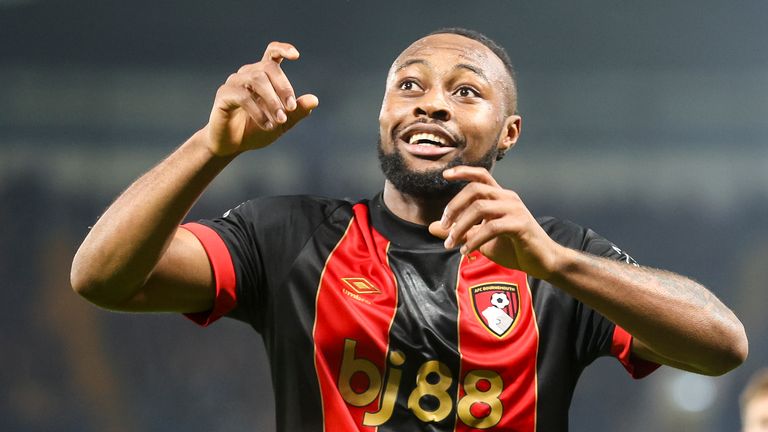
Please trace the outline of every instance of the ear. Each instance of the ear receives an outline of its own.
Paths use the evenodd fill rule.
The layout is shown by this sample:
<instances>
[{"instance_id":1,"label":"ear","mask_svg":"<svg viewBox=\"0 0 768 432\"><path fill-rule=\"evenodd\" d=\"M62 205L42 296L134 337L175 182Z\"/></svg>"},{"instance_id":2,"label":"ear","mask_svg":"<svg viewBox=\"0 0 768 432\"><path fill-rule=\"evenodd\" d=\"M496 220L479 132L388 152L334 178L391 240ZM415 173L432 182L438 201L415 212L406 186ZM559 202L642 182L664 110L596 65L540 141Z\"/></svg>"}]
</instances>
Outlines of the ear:
<instances>
[{"instance_id":1,"label":"ear","mask_svg":"<svg viewBox=\"0 0 768 432\"><path fill-rule=\"evenodd\" d=\"M505 153L516 144L521 132L522 120L521 116L514 114L509 116L505 119L500 137L499 136L498 148L500 155Z\"/></svg>"}]
</instances>

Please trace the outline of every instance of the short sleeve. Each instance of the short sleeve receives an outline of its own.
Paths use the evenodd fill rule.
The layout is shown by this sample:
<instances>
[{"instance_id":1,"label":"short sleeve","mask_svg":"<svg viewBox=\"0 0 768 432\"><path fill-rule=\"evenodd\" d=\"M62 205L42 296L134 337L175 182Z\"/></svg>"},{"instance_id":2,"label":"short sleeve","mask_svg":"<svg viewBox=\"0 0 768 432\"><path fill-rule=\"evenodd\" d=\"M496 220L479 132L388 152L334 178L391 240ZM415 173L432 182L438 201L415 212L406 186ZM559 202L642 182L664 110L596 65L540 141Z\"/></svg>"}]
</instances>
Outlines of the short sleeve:
<instances>
[{"instance_id":1,"label":"short sleeve","mask_svg":"<svg viewBox=\"0 0 768 432\"><path fill-rule=\"evenodd\" d=\"M211 310L203 312L185 314L189 319L202 326L207 326L233 310L237 304L236 279L232 258L224 242L216 232L207 226L197 223L189 223L180 226L195 235L202 245L209 259L214 276L215 290L214 306Z\"/></svg>"},{"instance_id":2,"label":"short sleeve","mask_svg":"<svg viewBox=\"0 0 768 432\"><path fill-rule=\"evenodd\" d=\"M259 220L260 206L250 200L228 211L222 217L185 224L181 227L193 233L202 244L210 262L216 284L214 306L210 311L186 315L191 320L203 326L209 325L224 316L230 316L251 322L251 318L258 316L260 289L266 287L263 279L262 248L271 246L263 244L265 240L259 237L254 221Z\"/></svg>"},{"instance_id":3,"label":"short sleeve","mask_svg":"<svg viewBox=\"0 0 768 432\"><path fill-rule=\"evenodd\" d=\"M660 367L657 363L645 360L634 355L631 350L632 336L619 326L615 326L612 339L611 348L611 355L617 358L631 376L636 379L642 378L648 375Z\"/></svg>"},{"instance_id":4,"label":"short sleeve","mask_svg":"<svg viewBox=\"0 0 768 432\"><path fill-rule=\"evenodd\" d=\"M349 203L345 201L306 196L281 196L277 197L265 197L247 201L228 211L221 218L207 219L182 225L200 240L208 256L216 283L216 295L213 308L205 312L186 316L204 327L225 316L248 322L258 331L262 331L274 290L278 288L290 270L297 256L316 230L336 208Z\"/></svg>"},{"instance_id":5,"label":"short sleeve","mask_svg":"<svg viewBox=\"0 0 768 432\"><path fill-rule=\"evenodd\" d=\"M632 342L632 337L627 331L611 322L600 314L582 304L581 322L596 322L590 326L581 327L591 327L599 331L599 355L605 355L609 354L618 359L623 366L632 377L637 379L645 377L657 369L661 365L640 358L632 354L631 348ZM591 254L613 259L632 265L638 265L636 261L627 253L608 240L591 230L586 229L582 246L582 250Z\"/></svg>"}]
</instances>

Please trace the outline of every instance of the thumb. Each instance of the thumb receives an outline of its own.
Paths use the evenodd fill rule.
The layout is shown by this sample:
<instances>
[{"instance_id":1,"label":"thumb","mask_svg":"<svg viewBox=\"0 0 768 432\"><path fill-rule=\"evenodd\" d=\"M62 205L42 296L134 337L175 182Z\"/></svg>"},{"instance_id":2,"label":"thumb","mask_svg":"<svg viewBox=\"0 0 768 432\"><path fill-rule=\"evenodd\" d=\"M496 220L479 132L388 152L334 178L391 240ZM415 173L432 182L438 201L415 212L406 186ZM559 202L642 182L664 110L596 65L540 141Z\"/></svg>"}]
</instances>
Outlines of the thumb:
<instances>
[{"instance_id":1,"label":"thumb","mask_svg":"<svg viewBox=\"0 0 768 432\"><path fill-rule=\"evenodd\" d=\"M296 102L297 106L295 110L287 113L288 118L286 122L283 126L285 130L289 129L306 117L319 105L319 99L314 95L308 93L297 98Z\"/></svg>"},{"instance_id":2,"label":"thumb","mask_svg":"<svg viewBox=\"0 0 768 432\"><path fill-rule=\"evenodd\" d=\"M430 234L443 240L447 238L450 230L443 228L440 221L431 222L428 228L430 233Z\"/></svg>"}]
</instances>

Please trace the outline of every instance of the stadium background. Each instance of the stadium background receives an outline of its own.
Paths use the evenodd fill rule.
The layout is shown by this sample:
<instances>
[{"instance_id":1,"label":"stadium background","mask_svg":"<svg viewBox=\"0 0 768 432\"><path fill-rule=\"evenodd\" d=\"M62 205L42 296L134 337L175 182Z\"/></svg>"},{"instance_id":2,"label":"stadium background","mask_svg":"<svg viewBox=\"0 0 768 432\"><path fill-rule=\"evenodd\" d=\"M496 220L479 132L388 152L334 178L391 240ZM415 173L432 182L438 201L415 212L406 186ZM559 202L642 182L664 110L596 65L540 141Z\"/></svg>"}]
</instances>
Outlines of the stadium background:
<instances>
[{"instance_id":1,"label":"stadium background","mask_svg":"<svg viewBox=\"0 0 768 432\"><path fill-rule=\"evenodd\" d=\"M518 71L523 128L522 140L496 170L499 182L518 191L537 215L552 214L591 226L648 265L665 267L700 279L736 311L747 327L752 349L746 365L722 378L704 378L664 368L645 380L633 383L613 359L600 360L581 378L571 414L573 431L736 431L739 425L736 397L749 374L768 362L766 306L768 270L768 43L768 1L525 2L519 1L448 2L279 1L170 1L0 0L0 275L3 311L0 315L0 431L214 431L273 430L271 390L260 339L248 327L226 320L203 331L176 315L133 316L103 312L77 298L69 289L68 273L72 255L95 217L129 183L205 123L216 87L241 64L257 60L270 39L293 42L303 54L300 61L284 65L297 91L317 93L321 104L311 118L271 148L241 157L214 183L191 217L214 216L248 197L264 194L316 193L355 198L375 194L382 182L375 156L378 111L388 64L410 41L438 27L456 25L482 30L507 47Z\"/></svg>"}]
</instances>

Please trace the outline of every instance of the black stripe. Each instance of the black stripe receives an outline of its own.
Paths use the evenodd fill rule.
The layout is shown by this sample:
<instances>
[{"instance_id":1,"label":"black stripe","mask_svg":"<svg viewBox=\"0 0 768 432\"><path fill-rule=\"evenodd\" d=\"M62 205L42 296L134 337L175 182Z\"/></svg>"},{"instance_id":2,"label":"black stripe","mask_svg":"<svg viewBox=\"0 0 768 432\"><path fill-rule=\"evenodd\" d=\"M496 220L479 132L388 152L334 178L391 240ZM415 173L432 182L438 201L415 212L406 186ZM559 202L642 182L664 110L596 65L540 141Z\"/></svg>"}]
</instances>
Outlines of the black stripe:
<instances>
[{"instance_id":1,"label":"black stripe","mask_svg":"<svg viewBox=\"0 0 768 432\"><path fill-rule=\"evenodd\" d=\"M290 431L323 432L322 403L313 360L314 346L312 337L315 318L315 301L321 275L326 259L342 237L353 214L351 206L345 205L336 210L327 221L319 226L297 256L284 282L274 289L280 290L279 295L271 295L271 307L267 308L270 325L266 326L263 336L270 361L275 394L277 431Z\"/></svg>"},{"instance_id":2,"label":"black stripe","mask_svg":"<svg viewBox=\"0 0 768 432\"><path fill-rule=\"evenodd\" d=\"M396 406L392 416L388 422L379 428L380 432L412 430L437 431L452 431L455 423L455 401L460 363L458 350L457 305L455 284L461 255L441 248L429 250L403 249L393 245L389 252L390 265L398 283L398 307L390 333L390 351L399 351L405 354L405 362L400 368L403 372L399 388ZM449 415L439 422L425 424L408 407L408 399L416 384L418 370L426 361L437 360L447 366L452 376L450 386L446 391L451 398ZM419 401L426 410L433 411L436 407L437 398L425 396ZM432 376L426 379L431 382Z\"/></svg>"}]
</instances>

